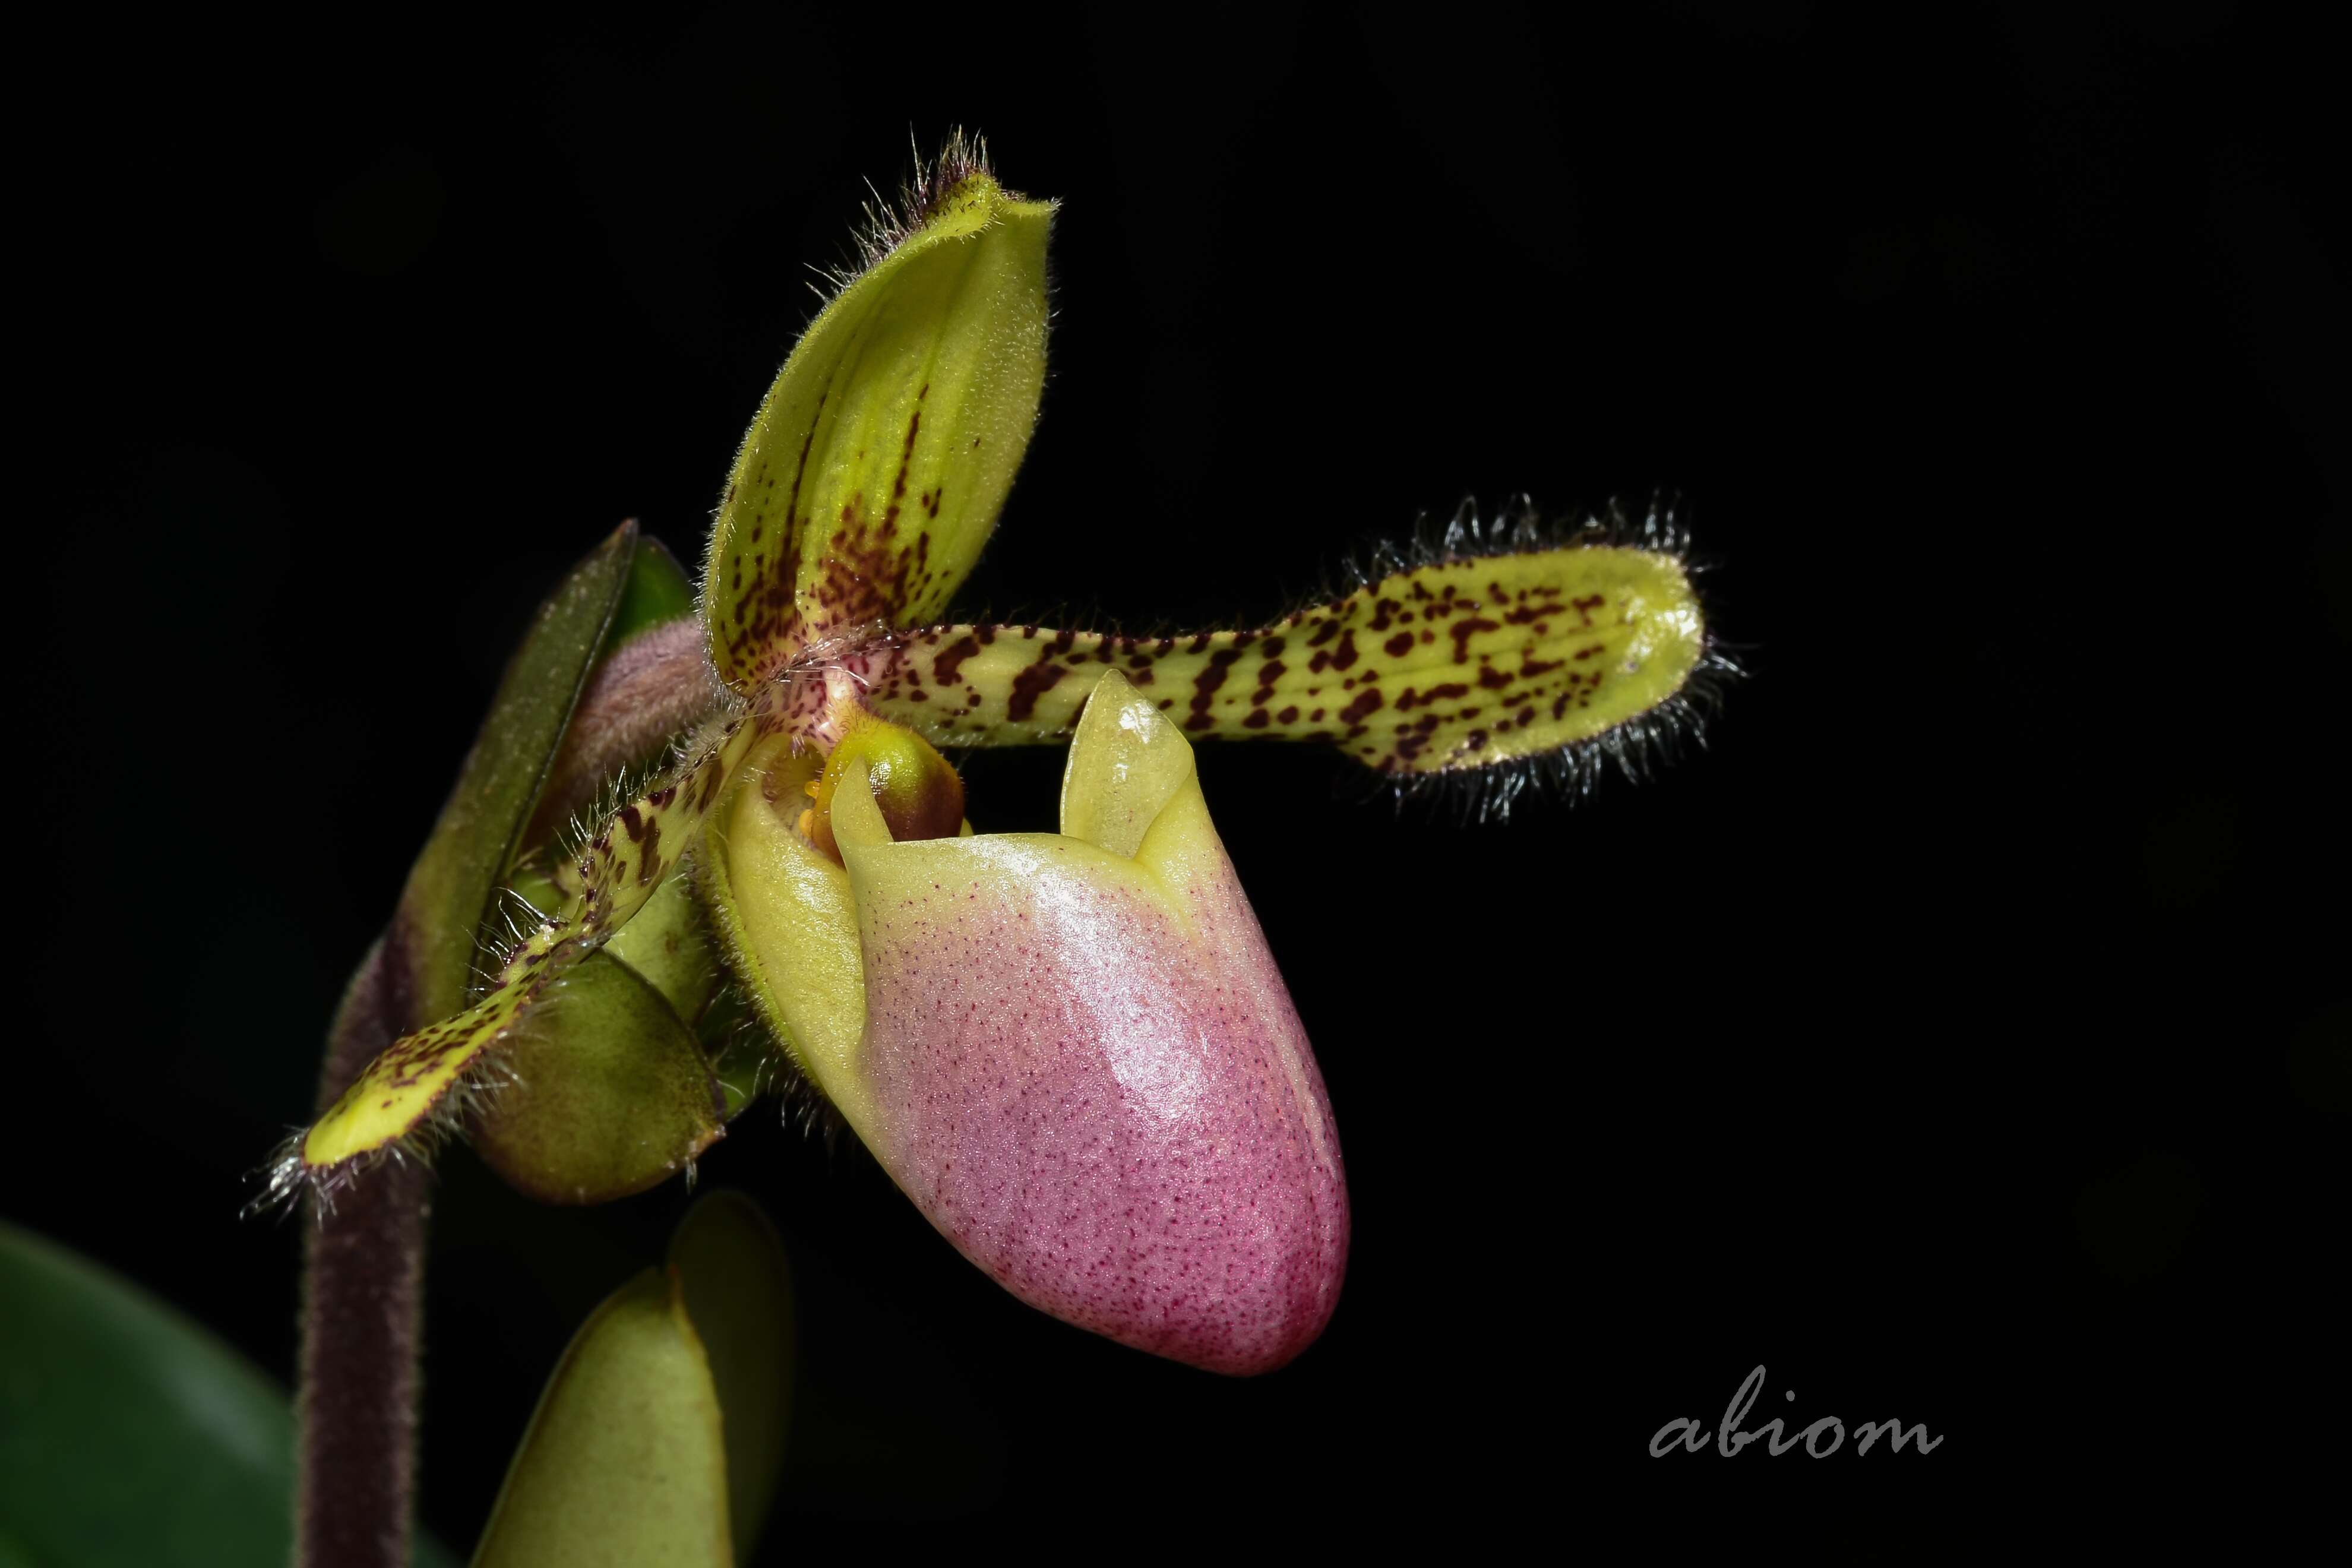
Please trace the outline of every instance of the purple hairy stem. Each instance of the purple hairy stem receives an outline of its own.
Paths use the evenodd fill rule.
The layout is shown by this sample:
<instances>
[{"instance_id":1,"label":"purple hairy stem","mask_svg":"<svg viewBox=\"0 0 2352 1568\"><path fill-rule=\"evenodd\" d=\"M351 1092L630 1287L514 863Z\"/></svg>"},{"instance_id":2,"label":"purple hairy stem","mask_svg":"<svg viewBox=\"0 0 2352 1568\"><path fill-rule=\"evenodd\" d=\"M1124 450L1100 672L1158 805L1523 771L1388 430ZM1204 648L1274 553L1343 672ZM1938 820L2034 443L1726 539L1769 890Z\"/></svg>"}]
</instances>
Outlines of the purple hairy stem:
<instances>
[{"instance_id":1,"label":"purple hairy stem","mask_svg":"<svg viewBox=\"0 0 2352 1568\"><path fill-rule=\"evenodd\" d=\"M419 1350L428 1173L420 1161L396 1157L335 1196L331 1206L313 1193L303 1308L299 1416L300 1450L296 1568L408 1568L415 1459ZM331 1029L318 1105L323 1113L381 1049L417 1024L407 952L398 921L370 952L348 988Z\"/></svg>"}]
</instances>

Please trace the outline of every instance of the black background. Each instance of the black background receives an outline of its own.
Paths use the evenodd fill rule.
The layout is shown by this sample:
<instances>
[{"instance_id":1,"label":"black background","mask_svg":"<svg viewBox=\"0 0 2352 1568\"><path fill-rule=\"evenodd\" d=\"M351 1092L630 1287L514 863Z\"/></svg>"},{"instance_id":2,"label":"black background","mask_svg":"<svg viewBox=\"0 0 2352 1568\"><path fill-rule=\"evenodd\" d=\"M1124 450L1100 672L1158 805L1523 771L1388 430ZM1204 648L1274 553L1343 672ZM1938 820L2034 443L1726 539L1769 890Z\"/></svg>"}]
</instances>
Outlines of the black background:
<instances>
[{"instance_id":1,"label":"black background","mask_svg":"<svg viewBox=\"0 0 2352 1568\"><path fill-rule=\"evenodd\" d=\"M30 693L15 833L19 992L6 1209L161 1291L282 1377L291 1372L299 1223L239 1222L247 1173L310 1106L320 1030L431 821L514 636L563 567L628 515L694 562L735 443L866 195L959 122L984 130L1009 184L1060 198L1052 380L1029 461L965 605L977 613L1153 626L1255 617L1298 602L1344 554L1470 492L1567 509L1673 486L1688 500L1717 624L1750 666L1700 757L1491 827L1374 799L1335 757L1262 747L1203 752L1204 787L1316 1042L1343 1131L1357 1224L1348 1292L1327 1336L1291 1369L1242 1384L1145 1359L1031 1313L957 1259L866 1156L747 1117L702 1172L758 1194L785 1230L803 1289L804 1387L772 1556L886 1528L1059 1554L1534 1527L1568 1544L1637 1529L1666 1552L1696 1533L1911 1559L1963 1552L2053 1502L2098 1540L2230 1504L2252 1529L2341 1479L2345 987L2337 796L2315 758L2343 712L2346 333L2325 50L2254 13L2185 4L2105 10L1680 5L1612 22L1248 11L1110 24L812 6L514 25L399 13L52 38L17 61L47 104L14 150L32 493L11 575ZM444 1160L430 1278L422 1517L463 1550L557 1351L590 1306L656 1250L685 1200L677 1186L591 1213L534 1209L458 1151ZM1715 1417L1754 1364L1770 1368L1756 1416L1918 1419L1947 1441L1931 1456L1647 1457L1664 1421ZM1057 752L973 759L971 812L982 827L1050 827ZM2250 1453L2261 1494L2223 1489Z\"/></svg>"}]
</instances>

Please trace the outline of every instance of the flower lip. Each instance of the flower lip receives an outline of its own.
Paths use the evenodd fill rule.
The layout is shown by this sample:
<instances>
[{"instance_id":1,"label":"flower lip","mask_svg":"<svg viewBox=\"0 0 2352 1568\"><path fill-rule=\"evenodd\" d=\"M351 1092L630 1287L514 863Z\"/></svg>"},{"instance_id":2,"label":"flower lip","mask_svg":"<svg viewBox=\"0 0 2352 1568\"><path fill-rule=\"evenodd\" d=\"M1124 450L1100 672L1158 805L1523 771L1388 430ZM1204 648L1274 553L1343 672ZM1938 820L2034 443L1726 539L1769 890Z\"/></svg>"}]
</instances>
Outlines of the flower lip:
<instances>
[{"instance_id":1,"label":"flower lip","mask_svg":"<svg viewBox=\"0 0 2352 1568\"><path fill-rule=\"evenodd\" d=\"M1202 803L1188 742L1115 671L1106 671L1081 721L1064 781L1062 832L895 842L873 802L839 795L834 816L857 921L866 1006L859 1071L872 1124L858 1131L933 1225L978 1266L1032 1305L1131 1345L1227 1373L1261 1373L1286 1362L1318 1334L1336 1302L1347 1255L1348 1209L1339 1144L1325 1090L1299 1020Z\"/></svg>"}]
</instances>

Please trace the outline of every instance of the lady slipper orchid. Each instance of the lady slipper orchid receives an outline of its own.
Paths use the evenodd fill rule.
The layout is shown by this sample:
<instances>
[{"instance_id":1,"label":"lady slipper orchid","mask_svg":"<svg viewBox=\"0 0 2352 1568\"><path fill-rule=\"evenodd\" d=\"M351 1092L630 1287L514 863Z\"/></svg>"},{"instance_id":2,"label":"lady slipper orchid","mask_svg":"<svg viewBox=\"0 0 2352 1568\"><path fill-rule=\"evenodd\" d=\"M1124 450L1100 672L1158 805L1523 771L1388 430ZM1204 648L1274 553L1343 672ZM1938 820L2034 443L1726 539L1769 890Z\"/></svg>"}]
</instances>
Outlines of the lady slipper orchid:
<instances>
[{"instance_id":1,"label":"lady slipper orchid","mask_svg":"<svg viewBox=\"0 0 2352 1568\"><path fill-rule=\"evenodd\" d=\"M867 238L865 257L796 345L751 426L721 499L699 591L700 627L676 622L567 677L582 694L541 774L511 769L525 804L495 869L530 911L492 947L462 1010L393 1041L290 1147L270 1184L326 1198L425 1135L470 1126L509 1181L554 1201L593 1201L661 1179L713 1141L751 1091L707 1020L721 973L772 1049L827 1101L945 1237L1021 1300L1124 1343L1228 1373L1263 1373L1298 1354L1331 1317L1348 1253L1349 1209L1338 1139L1319 1068L1194 776L1192 739L1289 739L1333 745L1403 788L1450 781L1487 815L1535 781L1588 784L1606 758L1631 770L1687 731L1721 658L1712 648L1668 510L1555 533L1522 504L1494 527L1467 509L1409 555L1383 554L1353 591L1270 625L1166 637L938 622L988 537L1026 447L1044 381L1048 205L1010 194L960 136ZM961 780L936 746L1067 743L1058 834L973 832ZM543 831L552 808L641 767L647 729L678 736L677 759L571 839ZM559 594L547 623L603 625ZM610 545L574 581L611 581ZM507 1075L532 1092L472 1097ZM444 822L473 809L467 783Z\"/></svg>"}]
</instances>

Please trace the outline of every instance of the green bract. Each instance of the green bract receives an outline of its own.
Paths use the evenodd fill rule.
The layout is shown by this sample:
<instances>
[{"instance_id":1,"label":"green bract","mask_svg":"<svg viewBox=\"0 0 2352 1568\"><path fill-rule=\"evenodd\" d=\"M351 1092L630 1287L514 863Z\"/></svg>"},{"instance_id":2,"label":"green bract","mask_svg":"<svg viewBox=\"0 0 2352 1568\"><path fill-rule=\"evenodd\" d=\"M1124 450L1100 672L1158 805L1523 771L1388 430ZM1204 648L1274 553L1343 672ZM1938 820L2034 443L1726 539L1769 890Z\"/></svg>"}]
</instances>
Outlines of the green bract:
<instances>
[{"instance_id":1,"label":"green bract","mask_svg":"<svg viewBox=\"0 0 2352 1568\"><path fill-rule=\"evenodd\" d=\"M793 1357L789 1275L773 1230L747 1199L719 1193L697 1205L674 1235L665 1268L645 1270L610 1297L582 1327L553 1373L523 1437L476 1552L476 1568L631 1568L657 1563L729 1568L755 1540L781 1466Z\"/></svg>"}]
</instances>

